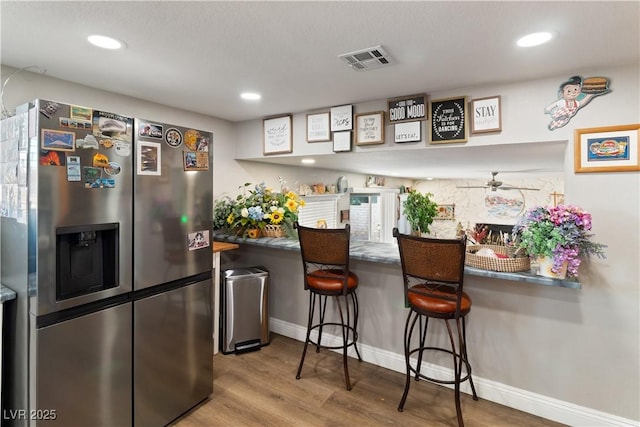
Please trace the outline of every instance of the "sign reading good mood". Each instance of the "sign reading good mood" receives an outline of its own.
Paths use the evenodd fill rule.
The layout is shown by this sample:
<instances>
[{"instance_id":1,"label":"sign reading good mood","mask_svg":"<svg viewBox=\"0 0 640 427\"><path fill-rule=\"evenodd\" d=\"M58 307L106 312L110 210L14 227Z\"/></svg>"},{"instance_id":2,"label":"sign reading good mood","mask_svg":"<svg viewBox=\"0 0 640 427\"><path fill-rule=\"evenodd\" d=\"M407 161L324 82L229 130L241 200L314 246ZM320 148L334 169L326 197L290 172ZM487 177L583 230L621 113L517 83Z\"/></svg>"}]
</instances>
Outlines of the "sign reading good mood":
<instances>
[{"instance_id":1,"label":"sign reading good mood","mask_svg":"<svg viewBox=\"0 0 640 427\"><path fill-rule=\"evenodd\" d=\"M467 98L464 97L436 100L431 102L432 112L431 143L467 142L467 130L468 126L467 121Z\"/></svg>"},{"instance_id":2,"label":"sign reading good mood","mask_svg":"<svg viewBox=\"0 0 640 427\"><path fill-rule=\"evenodd\" d=\"M427 116L426 96L424 94L420 95L414 95L388 100L388 119L390 123L397 123L411 121L425 120Z\"/></svg>"}]
</instances>

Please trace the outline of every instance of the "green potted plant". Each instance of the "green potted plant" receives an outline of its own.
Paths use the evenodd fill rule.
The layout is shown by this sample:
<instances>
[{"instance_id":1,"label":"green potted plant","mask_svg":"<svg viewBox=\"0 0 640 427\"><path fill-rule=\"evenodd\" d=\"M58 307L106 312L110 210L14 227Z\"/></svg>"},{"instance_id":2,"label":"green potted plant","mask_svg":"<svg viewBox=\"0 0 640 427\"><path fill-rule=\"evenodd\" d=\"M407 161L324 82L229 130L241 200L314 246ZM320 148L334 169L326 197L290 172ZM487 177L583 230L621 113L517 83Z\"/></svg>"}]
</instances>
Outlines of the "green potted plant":
<instances>
[{"instance_id":1,"label":"green potted plant","mask_svg":"<svg viewBox=\"0 0 640 427\"><path fill-rule=\"evenodd\" d=\"M434 196L432 193L427 193L423 194L415 190L413 190L408 193L408 197L403 204L404 211L408 221L412 228L413 232L419 235L430 233L429 227L432 223L437 213L437 204L429 198Z\"/></svg>"},{"instance_id":2,"label":"green potted plant","mask_svg":"<svg viewBox=\"0 0 640 427\"><path fill-rule=\"evenodd\" d=\"M576 206L570 205L559 205L554 207L548 206L537 206L531 209L521 218L513 228L514 244L519 247L525 248L530 257L537 259L540 265L538 274L558 278L564 278L565 274L572 279L577 278L581 260L592 255L603 258L605 245L592 241L593 234L589 233L591 229L591 214Z\"/></svg>"}]
</instances>

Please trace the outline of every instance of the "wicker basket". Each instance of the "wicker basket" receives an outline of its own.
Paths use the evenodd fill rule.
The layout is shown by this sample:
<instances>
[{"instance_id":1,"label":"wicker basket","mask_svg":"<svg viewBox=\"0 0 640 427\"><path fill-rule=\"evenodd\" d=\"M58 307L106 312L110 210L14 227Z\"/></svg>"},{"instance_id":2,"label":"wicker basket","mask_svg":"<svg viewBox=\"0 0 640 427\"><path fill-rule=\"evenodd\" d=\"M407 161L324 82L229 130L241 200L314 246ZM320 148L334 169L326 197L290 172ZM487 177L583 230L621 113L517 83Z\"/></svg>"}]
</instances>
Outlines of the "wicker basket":
<instances>
[{"instance_id":1,"label":"wicker basket","mask_svg":"<svg viewBox=\"0 0 640 427\"><path fill-rule=\"evenodd\" d=\"M272 237L277 238L282 237L286 237L287 235L286 231L282 225L279 225L267 224L262 231L263 231L263 235L266 237Z\"/></svg>"},{"instance_id":2,"label":"wicker basket","mask_svg":"<svg viewBox=\"0 0 640 427\"><path fill-rule=\"evenodd\" d=\"M508 248L504 246L494 245L468 245L466 251L465 264L471 267L486 270L501 272L517 272L530 270L530 261L529 257L511 258L496 258L485 256L479 256L474 253L483 248L487 248L491 249L496 253L508 255Z\"/></svg>"}]
</instances>

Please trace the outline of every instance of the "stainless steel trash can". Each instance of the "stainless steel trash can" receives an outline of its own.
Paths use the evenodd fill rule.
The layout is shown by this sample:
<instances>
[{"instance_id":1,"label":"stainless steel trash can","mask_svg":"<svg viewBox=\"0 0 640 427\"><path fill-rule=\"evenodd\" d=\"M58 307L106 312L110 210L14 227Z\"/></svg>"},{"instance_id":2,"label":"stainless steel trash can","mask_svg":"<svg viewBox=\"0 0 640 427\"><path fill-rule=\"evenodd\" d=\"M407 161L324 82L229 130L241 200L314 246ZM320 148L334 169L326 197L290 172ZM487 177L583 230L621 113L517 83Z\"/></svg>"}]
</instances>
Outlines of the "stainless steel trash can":
<instances>
[{"instance_id":1,"label":"stainless steel trash can","mask_svg":"<svg viewBox=\"0 0 640 427\"><path fill-rule=\"evenodd\" d=\"M229 269L223 271L222 283L220 335L220 350L225 354L240 353L259 349L270 342L268 299L268 271L263 267L251 267L249 268Z\"/></svg>"}]
</instances>

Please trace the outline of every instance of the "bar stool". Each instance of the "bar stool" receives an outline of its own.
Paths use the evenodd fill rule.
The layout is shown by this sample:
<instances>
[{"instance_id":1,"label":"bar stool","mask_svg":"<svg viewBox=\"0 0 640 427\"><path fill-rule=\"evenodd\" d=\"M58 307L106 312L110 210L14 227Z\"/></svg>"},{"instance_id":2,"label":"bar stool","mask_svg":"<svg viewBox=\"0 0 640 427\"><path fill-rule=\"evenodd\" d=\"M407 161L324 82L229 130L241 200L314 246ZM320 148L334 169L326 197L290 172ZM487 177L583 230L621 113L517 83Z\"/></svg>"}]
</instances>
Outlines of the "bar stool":
<instances>
[{"instance_id":1,"label":"bar stool","mask_svg":"<svg viewBox=\"0 0 640 427\"><path fill-rule=\"evenodd\" d=\"M362 361L357 345L358 302L356 292L358 281L357 275L349 270L349 252L350 230L348 223L344 229L319 229L300 226L297 222L293 225L298 231L304 276L304 289L309 291L309 301L308 322L304 347L297 373L295 378L299 380L309 344L315 345L318 353L320 348L333 349L342 349L345 380L347 390L351 390L351 385L348 369L348 348L353 346L359 361ZM342 336L342 343L338 345L321 344L323 330L329 327L338 327ZM325 316L328 297L332 297L336 303L340 317L339 322L325 320ZM317 338L311 336L311 331L317 331ZM316 316L316 302L318 311Z\"/></svg>"},{"instance_id":2,"label":"bar stool","mask_svg":"<svg viewBox=\"0 0 640 427\"><path fill-rule=\"evenodd\" d=\"M410 308L407 318L404 335L404 345L406 369L405 388L397 411L403 411L410 385L410 379L413 374L416 380L423 379L440 384L454 384L456 412L459 426L464 426L460 402L460 384L468 379L472 391L473 399L478 400L467 355L465 317L471 310L471 299L463 290L464 268L466 242L466 235L459 239L434 239L400 234L395 227L392 234L397 239L402 267L406 307ZM446 380L431 378L420 372L425 350L433 350L448 353L453 357L454 380ZM428 322L430 318L440 319L444 320L448 333L451 349L430 346L426 344ZM412 336L417 320L419 325L419 341L417 346L412 347ZM456 328L457 348L449 320L453 320ZM411 356L417 353L417 360L413 366ZM467 374L462 375L463 366Z\"/></svg>"}]
</instances>

